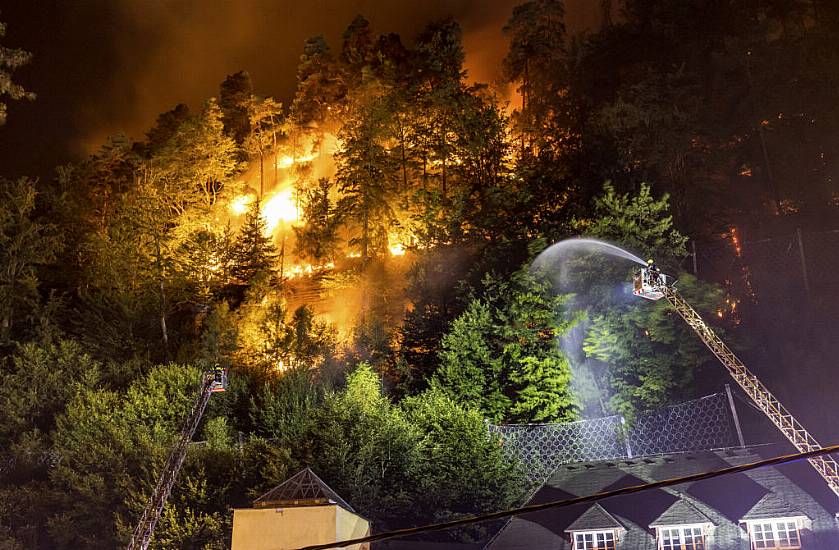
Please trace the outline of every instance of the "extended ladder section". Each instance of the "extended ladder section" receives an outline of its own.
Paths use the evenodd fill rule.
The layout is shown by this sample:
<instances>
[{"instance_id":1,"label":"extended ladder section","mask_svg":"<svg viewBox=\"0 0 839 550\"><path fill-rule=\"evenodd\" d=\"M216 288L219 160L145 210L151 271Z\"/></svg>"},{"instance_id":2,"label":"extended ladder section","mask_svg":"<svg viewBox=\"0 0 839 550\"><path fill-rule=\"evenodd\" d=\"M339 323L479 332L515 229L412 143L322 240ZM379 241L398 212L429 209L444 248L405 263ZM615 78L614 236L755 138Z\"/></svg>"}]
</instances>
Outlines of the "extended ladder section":
<instances>
[{"instance_id":1,"label":"extended ladder section","mask_svg":"<svg viewBox=\"0 0 839 550\"><path fill-rule=\"evenodd\" d=\"M801 453L823 448L815 439L793 416L755 375L751 373L739 359L702 319L699 315L678 293L675 289L666 284L658 284L657 288L726 368L734 379L759 408ZM821 456L808 459L811 464L825 480L833 491L839 496L839 463L830 456Z\"/></svg>"},{"instance_id":2,"label":"extended ladder section","mask_svg":"<svg viewBox=\"0 0 839 550\"><path fill-rule=\"evenodd\" d=\"M147 549L164 506L171 492L186 456L188 447L206 408L211 394L219 387L218 382L211 376L205 376L200 391L192 408L181 430L178 441L170 453L162 471L157 484L127 546L128 550Z\"/></svg>"}]
</instances>

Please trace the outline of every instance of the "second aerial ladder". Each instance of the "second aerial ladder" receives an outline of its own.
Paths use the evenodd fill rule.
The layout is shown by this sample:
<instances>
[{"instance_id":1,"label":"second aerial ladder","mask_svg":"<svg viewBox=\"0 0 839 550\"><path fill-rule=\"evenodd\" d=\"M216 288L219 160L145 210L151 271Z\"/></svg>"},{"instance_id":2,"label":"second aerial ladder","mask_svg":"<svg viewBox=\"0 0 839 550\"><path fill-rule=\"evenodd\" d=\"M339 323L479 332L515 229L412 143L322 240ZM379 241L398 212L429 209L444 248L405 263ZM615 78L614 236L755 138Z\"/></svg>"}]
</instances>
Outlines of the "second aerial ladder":
<instances>
[{"instance_id":1,"label":"second aerial ladder","mask_svg":"<svg viewBox=\"0 0 839 550\"><path fill-rule=\"evenodd\" d=\"M666 298L674 308L724 366L732 377L753 402L800 452L806 452L823 448L820 444L769 390L742 362L705 322L686 300L677 292L670 278L663 274L652 263L647 267L642 269L635 275L633 295L652 300ZM831 489L839 496L839 463L830 456L821 456L808 459L810 463L825 480Z\"/></svg>"},{"instance_id":2,"label":"second aerial ladder","mask_svg":"<svg viewBox=\"0 0 839 550\"><path fill-rule=\"evenodd\" d=\"M192 408L183 425L175 445L170 452L153 492L136 526L126 550L146 550L150 543L155 528L185 460L188 447L205 411L211 394L217 392L222 392L226 390L227 370L218 368L207 372L202 377L202 384Z\"/></svg>"}]
</instances>

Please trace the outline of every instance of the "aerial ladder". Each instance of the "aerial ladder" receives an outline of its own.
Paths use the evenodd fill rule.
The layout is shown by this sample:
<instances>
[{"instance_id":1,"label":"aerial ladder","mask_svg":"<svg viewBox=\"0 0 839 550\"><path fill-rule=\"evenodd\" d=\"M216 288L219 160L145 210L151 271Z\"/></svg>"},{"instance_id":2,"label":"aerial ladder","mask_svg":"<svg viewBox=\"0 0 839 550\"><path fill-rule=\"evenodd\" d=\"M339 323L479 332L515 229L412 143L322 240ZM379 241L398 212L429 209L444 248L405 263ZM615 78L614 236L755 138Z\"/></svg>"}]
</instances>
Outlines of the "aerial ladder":
<instances>
[{"instance_id":1,"label":"aerial ladder","mask_svg":"<svg viewBox=\"0 0 839 550\"><path fill-rule=\"evenodd\" d=\"M191 410L185 420L176 443L172 449L162 470L157 483L141 516L133 532L132 537L126 550L147 550L157 523L174 486L187 454L187 449L206 409L211 393L225 392L227 385L227 370L217 367L202 374L202 383Z\"/></svg>"},{"instance_id":2,"label":"aerial ladder","mask_svg":"<svg viewBox=\"0 0 839 550\"><path fill-rule=\"evenodd\" d=\"M823 448L817 441L755 375L749 371L743 363L703 320L687 301L677 291L672 278L661 272L651 260L647 267L642 268L634 276L633 295L655 301L665 297L674 308L724 366L732 377L753 402L800 452L817 450ZM832 490L839 496L839 463L828 455L808 459L810 463L824 479Z\"/></svg>"}]
</instances>

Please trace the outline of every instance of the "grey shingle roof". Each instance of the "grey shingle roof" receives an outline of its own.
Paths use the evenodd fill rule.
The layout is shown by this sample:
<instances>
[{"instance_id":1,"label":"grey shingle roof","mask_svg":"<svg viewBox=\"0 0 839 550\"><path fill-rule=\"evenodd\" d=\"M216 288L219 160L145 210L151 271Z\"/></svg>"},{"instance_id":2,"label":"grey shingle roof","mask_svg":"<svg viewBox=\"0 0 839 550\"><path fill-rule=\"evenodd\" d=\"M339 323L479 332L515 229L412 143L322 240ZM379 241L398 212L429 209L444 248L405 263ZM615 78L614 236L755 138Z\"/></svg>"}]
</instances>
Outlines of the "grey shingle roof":
<instances>
[{"instance_id":1,"label":"grey shingle roof","mask_svg":"<svg viewBox=\"0 0 839 550\"><path fill-rule=\"evenodd\" d=\"M715 525L711 547L715 550L745 550L750 544L739 522L756 514L804 515L811 519L811 527L802 532L804 547L815 550L839 550L839 528L833 515L837 510L837 502L832 493L821 499L819 492L830 492L808 464L800 463L696 482L655 491L647 491L599 501L602 508L626 529L618 544L618 550L655 550L657 546L651 526L709 522ZM755 447L664 455L627 460L566 465L559 467L529 502L535 503L593 494L600 491L706 471L754 461L761 458L756 452L766 452L772 455L780 454L780 449ZM590 504L552 509L512 518L488 546L487 550L512 550L537 549L568 550L572 548L566 530L589 509ZM779 495L788 505L782 506L769 494Z\"/></svg>"},{"instance_id":2,"label":"grey shingle roof","mask_svg":"<svg viewBox=\"0 0 839 550\"><path fill-rule=\"evenodd\" d=\"M710 519L687 501L679 499L673 504L654 521L648 526L653 527L708 523L712 523Z\"/></svg>"},{"instance_id":3,"label":"grey shingle roof","mask_svg":"<svg viewBox=\"0 0 839 550\"><path fill-rule=\"evenodd\" d=\"M805 515L802 511L795 509L781 496L774 493L768 493L755 504L741 519L746 520L768 519L775 518L804 516Z\"/></svg>"},{"instance_id":4,"label":"grey shingle roof","mask_svg":"<svg viewBox=\"0 0 839 550\"><path fill-rule=\"evenodd\" d=\"M253 503L255 507L259 508L280 506L285 507L336 504L351 512L355 513L354 509L336 493L311 470L307 467L279 485L258 498Z\"/></svg>"},{"instance_id":5,"label":"grey shingle roof","mask_svg":"<svg viewBox=\"0 0 839 550\"><path fill-rule=\"evenodd\" d=\"M588 509L566 528L566 531L603 530L622 529L623 525L618 522L612 515L607 512L598 504L593 504Z\"/></svg>"}]
</instances>

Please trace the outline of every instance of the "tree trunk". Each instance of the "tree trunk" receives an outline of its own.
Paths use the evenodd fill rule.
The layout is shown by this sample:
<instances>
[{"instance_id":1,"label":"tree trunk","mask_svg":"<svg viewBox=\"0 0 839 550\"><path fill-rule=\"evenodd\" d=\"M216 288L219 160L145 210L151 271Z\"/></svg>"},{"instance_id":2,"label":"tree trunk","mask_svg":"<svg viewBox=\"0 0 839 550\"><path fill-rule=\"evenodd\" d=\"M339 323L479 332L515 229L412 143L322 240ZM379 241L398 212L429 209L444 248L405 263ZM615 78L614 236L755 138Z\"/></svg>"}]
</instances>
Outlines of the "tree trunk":
<instances>
[{"instance_id":1,"label":"tree trunk","mask_svg":"<svg viewBox=\"0 0 839 550\"><path fill-rule=\"evenodd\" d=\"M160 241L159 239L155 239L155 243L159 281L159 312L161 333L164 350L164 356L167 363L169 360L169 346L168 331L166 321L166 305L164 279L164 271Z\"/></svg>"},{"instance_id":2,"label":"tree trunk","mask_svg":"<svg viewBox=\"0 0 839 550\"><path fill-rule=\"evenodd\" d=\"M762 158L764 167L764 177L767 189L771 194L775 204L776 214L780 215L782 210L780 195L776 181L774 179L772 171L762 123L759 116L754 88L750 62L751 52L747 52L746 69L749 92L752 110L752 117L755 122L762 154Z\"/></svg>"},{"instance_id":3,"label":"tree trunk","mask_svg":"<svg viewBox=\"0 0 839 550\"><path fill-rule=\"evenodd\" d=\"M368 256L369 232L369 218L368 211L365 204L362 216L362 265L367 266Z\"/></svg>"},{"instance_id":4,"label":"tree trunk","mask_svg":"<svg viewBox=\"0 0 839 550\"><path fill-rule=\"evenodd\" d=\"M160 323L165 356L167 363L169 359L169 343L167 326L166 321L166 312L165 291L163 279L161 279L159 287L160 291Z\"/></svg>"},{"instance_id":5,"label":"tree trunk","mask_svg":"<svg viewBox=\"0 0 839 550\"><path fill-rule=\"evenodd\" d=\"M285 230L283 227L282 232L282 241L280 255L280 284L282 285L284 281L284 267L285 245Z\"/></svg>"},{"instance_id":6,"label":"tree trunk","mask_svg":"<svg viewBox=\"0 0 839 550\"><path fill-rule=\"evenodd\" d=\"M265 156L260 148L260 192L259 196L262 197L264 192L264 164L263 160Z\"/></svg>"},{"instance_id":7,"label":"tree trunk","mask_svg":"<svg viewBox=\"0 0 839 550\"><path fill-rule=\"evenodd\" d=\"M441 188L442 196L442 200L444 204L447 197L447 159L445 154L443 158L442 175L442 190Z\"/></svg>"}]
</instances>

